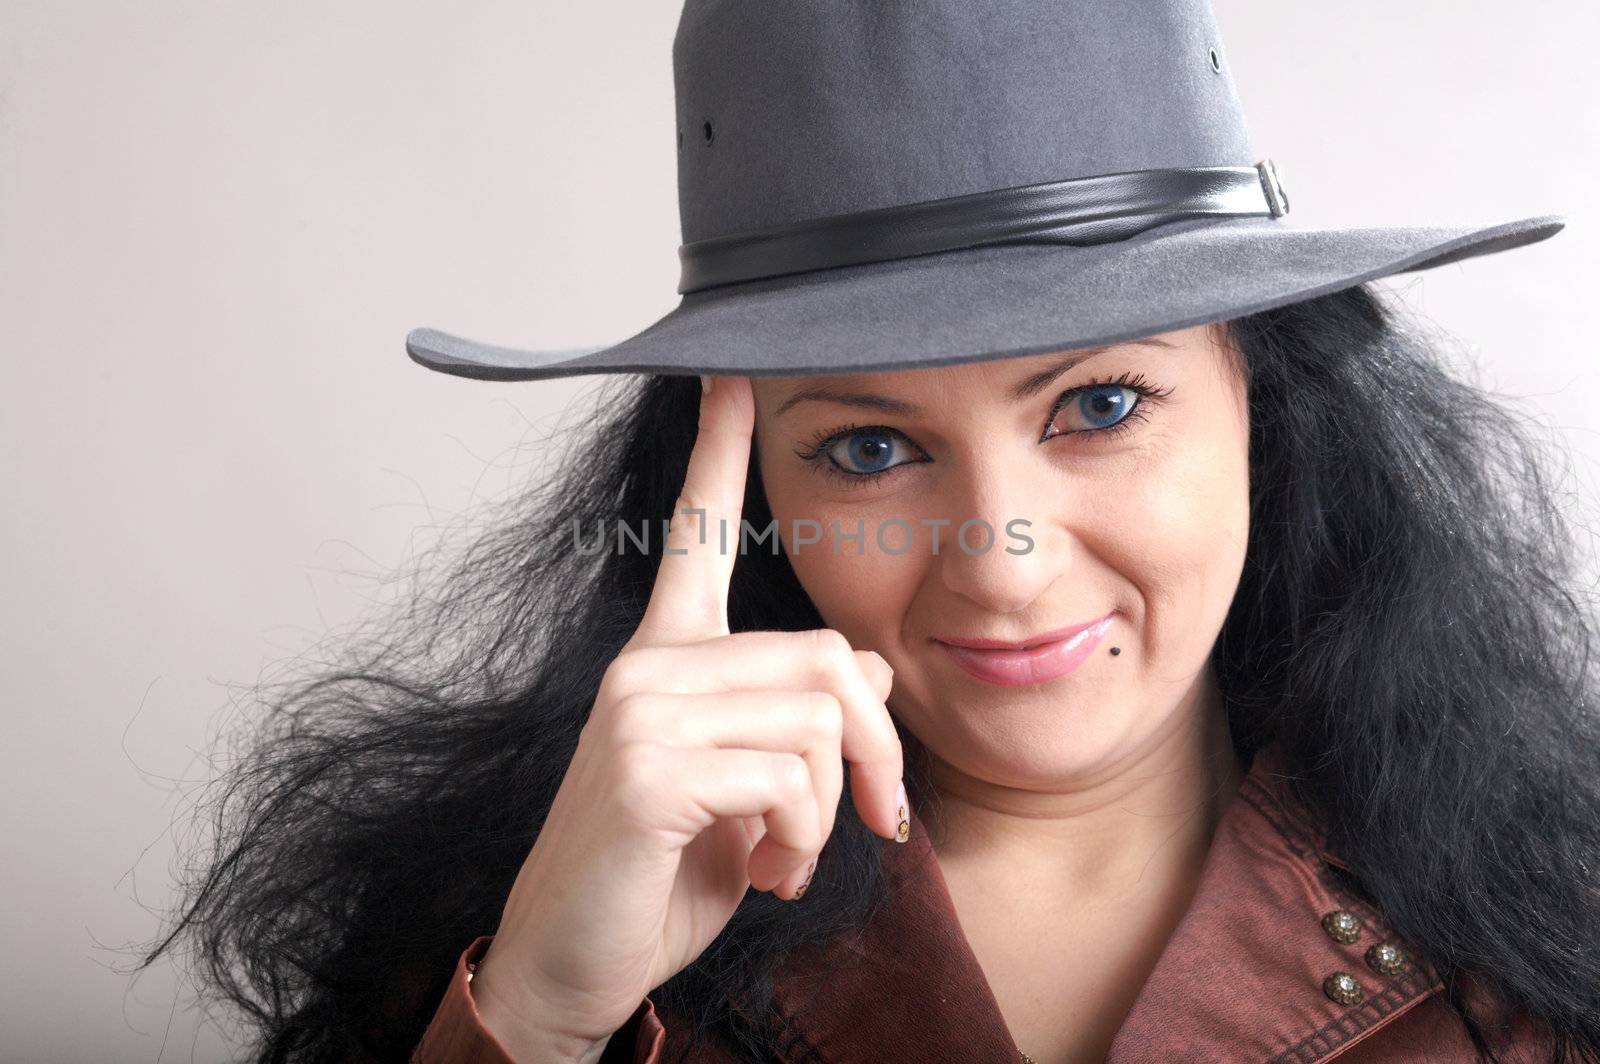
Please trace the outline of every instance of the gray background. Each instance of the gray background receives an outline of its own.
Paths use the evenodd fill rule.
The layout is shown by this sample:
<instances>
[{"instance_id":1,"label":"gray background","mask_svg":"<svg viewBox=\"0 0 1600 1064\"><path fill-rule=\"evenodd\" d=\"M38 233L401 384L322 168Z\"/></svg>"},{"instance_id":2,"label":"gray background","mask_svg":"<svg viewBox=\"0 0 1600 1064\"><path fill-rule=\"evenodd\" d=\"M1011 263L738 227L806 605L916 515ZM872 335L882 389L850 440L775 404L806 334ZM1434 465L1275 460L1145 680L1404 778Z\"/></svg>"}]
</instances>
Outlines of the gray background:
<instances>
[{"instance_id":1,"label":"gray background","mask_svg":"<svg viewBox=\"0 0 1600 1064\"><path fill-rule=\"evenodd\" d=\"M404 356L404 332L424 324L497 342L552 347L617 342L675 304L677 226L669 47L679 8L667 3L397 3L79 2L0 0L0 471L6 580L0 610L6 773L0 880L0 1057L8 1061L215 1060L227 1055L164 967L129 985L125 945L155 932L191 784L207 773L199 754L229 718L235 693L385 600L381 577L478 504L506 495L538 466L537 440L593 381L492 384L431 375ZM1547 243L1394 281L1410 304L1453 334L1490 384L1570 447L1575 500L1592 506L1600 453L1593 340L1600 325L1595 42L1600 22L1591 3L1342 0L1337 5L1218 0L1218 15L1258 153L1277 160L1300 223L1349 225L1496 221L1553 211L1570 215L1569 229Z\"/></svg>"}]
</instances>

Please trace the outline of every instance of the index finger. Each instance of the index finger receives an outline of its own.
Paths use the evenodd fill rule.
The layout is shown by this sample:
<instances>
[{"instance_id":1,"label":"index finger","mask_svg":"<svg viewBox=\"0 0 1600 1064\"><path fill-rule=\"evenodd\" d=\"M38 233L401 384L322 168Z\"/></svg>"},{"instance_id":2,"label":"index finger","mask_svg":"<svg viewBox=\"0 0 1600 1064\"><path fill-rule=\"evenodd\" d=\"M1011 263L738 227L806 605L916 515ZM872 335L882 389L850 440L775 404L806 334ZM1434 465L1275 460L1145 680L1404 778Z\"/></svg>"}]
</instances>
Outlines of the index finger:
<instances>
[{"instance_id":1,"label":"index finger","mask_svg":"<svg viewBox=\"0 0 1600 1064\"><path fill-rule=\"evenodd\" d=\"M664 552L641 624L633 639L643 645L682 644L729 633L727 599L740 539L742 508L754 420L754 396L748 377L703 377L712 387L702 393L697 437L687 465L685 481L670 518Z\"/></svg>"}]
</instances>

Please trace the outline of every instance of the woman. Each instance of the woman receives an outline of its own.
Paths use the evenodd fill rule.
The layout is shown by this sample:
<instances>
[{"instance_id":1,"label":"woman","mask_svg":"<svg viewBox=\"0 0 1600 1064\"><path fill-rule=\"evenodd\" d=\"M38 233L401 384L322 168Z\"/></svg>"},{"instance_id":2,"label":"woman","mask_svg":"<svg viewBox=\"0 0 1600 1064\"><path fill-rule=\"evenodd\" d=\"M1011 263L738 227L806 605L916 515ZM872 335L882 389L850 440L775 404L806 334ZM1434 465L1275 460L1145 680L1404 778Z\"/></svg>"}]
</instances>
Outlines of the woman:
<instances>
[{"instance_id":1,"label":"woman","mask_svg":"<svg viewBox=\"0 0 1600 1064\"><path fill-rule=\"evenodd\" d=\"M912 24L890 8L689 4L675 46L681 126L695 132L707 99L723 109L683 146L686 300L661 323L608 350L551 356L414 333L414 358L470 377L649 371L607 400L560 470L342 667L280 692L219 797L217 847L165 947L190 942L221 992L257 1021L259 1060L1333 1060L1600 1059L1597 734L1589 706L1593 617L1580 600L1546 459L1515 415L1448 372L1433 340L1364 281L1543 239L1560 226L1542 219L1482 230L1286 231L1272 168L1238 168L1239 120L1202 4L1179 2L1131 36L1118 6L1007 3L1005 14L954 0L919 6ZM901 175L967 180L960 158L924 150L942 121L1004 178L976 198L907 196ZM1028 53L1040 41L1091 42L1103 57L1177 64L1111 90ZM840 193L813 116L839 149L870 143L861 195L900 205L891 215L814 209ZM1080 94L1081 137L1028 136L1028 94L1058 75ZM937 97L961 48L977 51L970 108ZM905 94L888 142L875 105L823 106L885 89ZM1034 177L1023 212L1048 224L1019 245L1015 190ZM754 122L749 107L797 110Z\"/></svg>"}]
</instances>

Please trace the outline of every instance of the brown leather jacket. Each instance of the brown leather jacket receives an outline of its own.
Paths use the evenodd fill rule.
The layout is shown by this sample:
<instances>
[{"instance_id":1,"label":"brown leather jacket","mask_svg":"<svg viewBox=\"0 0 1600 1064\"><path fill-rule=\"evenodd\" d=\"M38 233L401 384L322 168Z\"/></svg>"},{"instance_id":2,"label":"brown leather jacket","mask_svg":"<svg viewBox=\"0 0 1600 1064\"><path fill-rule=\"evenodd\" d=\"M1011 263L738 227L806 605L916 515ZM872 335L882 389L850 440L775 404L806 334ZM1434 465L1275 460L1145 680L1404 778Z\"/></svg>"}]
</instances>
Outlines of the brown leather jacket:
<instances>
[{"instance_id":1,"label":"brown leather jacket","mask_svg":"<svg viewBox=\"0 0 1600 1064\"><path fill-rule=\"evenodd\" d=\"M1283 785L1281 753L1271 746L1259 752L1218 824L1195 895L1112 1044L1107 1064L1254 1062L1281 1064L1476 1061L1464 1029L1444 1005L1442 981L1405 951L1397 962L1388 946L1406 951L1380 914L1343 889L1327 866L1343 866L1316 835L1300 831L1286 814L1293 800ZM773 979L777 1007L797 1033L779 1053L785 1064L876 1064L908 1060L1018 1064L1023 1058L960 926L923 824L913 815L910 841L884 844L894 903L881 909L859 940L788 960ZM470 993L470 971L492 940L483 936L466 949L412 1064L512 1064L512 1059L480 1023ZM647 1064L671 1060L687 1029L648 997L608 1044L603 1060ZM1547 1058L1548 1048L1526 1015L1500 1012L1501 1030L1513 1048L1508 1059L1531 1062ZM704 1046L689 1059L698 1064L723 1064L734 1059L717 1046ZM1465 983L1472 1000L1487 1001L1480 989Z\"/></svg>"}]
</instances>

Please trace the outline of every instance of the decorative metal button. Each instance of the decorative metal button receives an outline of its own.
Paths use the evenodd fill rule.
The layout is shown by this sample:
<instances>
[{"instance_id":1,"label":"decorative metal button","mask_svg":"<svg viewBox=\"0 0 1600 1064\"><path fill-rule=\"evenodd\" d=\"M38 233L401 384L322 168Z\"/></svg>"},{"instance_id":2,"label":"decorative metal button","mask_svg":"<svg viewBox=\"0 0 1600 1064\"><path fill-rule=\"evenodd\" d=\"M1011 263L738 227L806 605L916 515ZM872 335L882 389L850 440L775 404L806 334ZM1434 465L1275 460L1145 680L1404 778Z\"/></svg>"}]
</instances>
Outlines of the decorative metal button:
<instances>
[{"instance_id":1,"label":"decorative metal button","mask_svg":"<svg viewBox=\"0 0 1600 1064\"><path fill-rule=\"evenodd\" d=\"M1356 942L1360 936L1361 924L1358 918L1351 912L1341 909L1332 911L1324 915L1321 922L1328 935L1336 941L1347 944Z\"/></svg>"},{"instance_id":2,"label":"decorative metal button","mask_svg":"<svg viewBox=\"0 0 1600 1064\"><path fill-rule=\"evenodd\" d=\"M1364 991L1361 985L1351 974L1338 970L1324 980L1323 989L1327 997L1342 1005L1353 1005L1358 1003L1364 998Z\"/></svg>"},{"instance_id":3,"label":"decorative metal button","mask_svg":"<svg viewBox=\"0 0 1600 1064\"><path fill-rule=\"evenodd\" d=\"M1391 943L1376 943L1365 952L1365 960L1369 967L1383 975L1392 975L1401 971L1407 961L1404 952Z\"/></svg>"}]
</instances>

